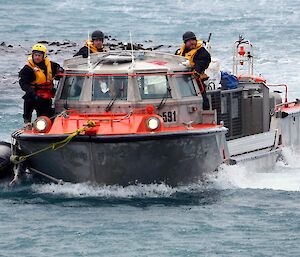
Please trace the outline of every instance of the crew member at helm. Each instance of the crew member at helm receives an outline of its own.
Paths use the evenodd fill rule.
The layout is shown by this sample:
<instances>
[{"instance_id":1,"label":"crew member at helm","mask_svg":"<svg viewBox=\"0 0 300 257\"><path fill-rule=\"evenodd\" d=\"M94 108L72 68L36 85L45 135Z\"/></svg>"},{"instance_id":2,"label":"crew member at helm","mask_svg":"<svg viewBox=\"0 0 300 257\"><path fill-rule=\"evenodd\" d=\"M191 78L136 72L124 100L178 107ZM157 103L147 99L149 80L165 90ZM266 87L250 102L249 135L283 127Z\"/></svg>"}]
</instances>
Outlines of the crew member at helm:
<instances>
[{"instance_id":1,"label":"crew member at helm","mask_svg":"<svg viewBox=\"0 0 300 257\"><path fill-rule=\"evenodd\" d=\"M23 67L19 74L19 83L22 90L25 91L25 95L23 96L24 102L23 118L25 124L31 123L32 114L35 109L38 116L43 116L52 117L54 113L52 106L52 99L51 99L54 95L53 79L59 72L63 72L63 68L58 64L49 60L47 56L46 57L47 50L45 46L41 44L35 44L32 49L32 54L28 58L27 64Z\"/></svg>"},{"instance_id":2,"label":"crew member at helm","mask_svg":"<svg viewBox=\"0 0 300 257\"><path fill-rule=\"evenodd\" d=\"M190 64L193 69L193 73L198 83L203 99L203 110L207 110L210 108L208 99L206 93L205 86L203 82L209 78L205 73L205 71L208 67L211 61L211 57L209 53L203 46L203 42L197 39L195 35L192 31L188 31L183 34L183 40L184 42L180 49L177 50L176 54L187 57L189 60Z\"/></svg>"},{"instance_id":3,"label":"crew member at helm","mask_svg":"<svg viewBox=\"0 0 300 257\"><path fill-rule=\"evenodd\" d=\"M98 30L97 30L93 32L91 36L91 40L87 40L86 43L86 45L81 48L74 56L80 56L80 54L83 58L87 58L89 54L89 52L91 53L104 52L106 51L103 45L104 39L104 34L102 31Z\"/></svg>"}]
</instances>

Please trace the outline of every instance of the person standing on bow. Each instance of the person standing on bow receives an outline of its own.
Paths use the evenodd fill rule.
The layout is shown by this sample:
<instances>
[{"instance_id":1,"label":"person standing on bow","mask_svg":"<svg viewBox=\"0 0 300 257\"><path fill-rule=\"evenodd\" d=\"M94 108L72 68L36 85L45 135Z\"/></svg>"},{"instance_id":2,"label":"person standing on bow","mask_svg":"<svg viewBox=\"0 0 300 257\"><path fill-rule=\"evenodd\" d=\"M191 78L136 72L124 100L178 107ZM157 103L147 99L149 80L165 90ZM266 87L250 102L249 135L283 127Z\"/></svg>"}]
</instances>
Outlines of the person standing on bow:
<instances>
[{"instance_id":1,"label":"person standing on bow","mask_svg":"<svg viewBox=\"0 0 300 257\"><path fill-rule=\"evenodd\" d=\"M87 58L89 54L89 53L106 52L106 51L103 45L104 39L104 34L102 31L98 30L97 30L93 32L91 36L91 40L87 40L86 43L86 45L81 48L74 56L82 56L83 58Z\"/></svg>"},{"instance_id":2,"label":"person standing on bow","mask_svg":"<svg viewBox=\"0 0 300 257\"><path fill-rule=\"evenodd\" d=\"M54 113L52 106L52 97L54 97L54 88L53 81L54 77L61 72L63 72L63 68L58 64L49 60L47 56L46 57L47 50L45 46L41 44L35 44L32 49L32 54L28 58L27 64L23 67L19 73L19 83L22 90L25 91L25 95L23 96L24 102L23 118L25 124L31 123L32 114L35 109L38 116L43 116L52 117Z\"/></svg>"},{"instance_id":3,"label":"person standing on bow","mask_svg":"<svg viewBox=\"0 0 300 257\"><path fill-rule=\"evenodd\" d=\"M210 106L209 101L207 97L205 88L204 81L208 79L208 77L205 73L205 71L208 67L211 61L211 57L208 51L204 47L202 41L198 40L195 35L192 31L188 31L183 34L183 40L184 42L180 49L177 50L176 54L183 56L189 59L190 64L193 69L193 74L196 79L203 97L203 110L209 110Z\"/></svg>"}]
</instances>

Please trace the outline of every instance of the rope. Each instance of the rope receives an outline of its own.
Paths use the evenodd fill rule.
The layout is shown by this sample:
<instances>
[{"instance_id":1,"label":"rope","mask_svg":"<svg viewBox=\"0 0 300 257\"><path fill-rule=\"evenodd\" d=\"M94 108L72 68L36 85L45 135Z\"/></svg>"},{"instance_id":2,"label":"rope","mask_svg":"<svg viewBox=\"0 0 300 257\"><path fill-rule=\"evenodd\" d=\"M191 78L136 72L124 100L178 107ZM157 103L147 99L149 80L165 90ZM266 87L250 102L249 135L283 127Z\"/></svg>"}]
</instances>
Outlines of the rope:
<instances>
[{"instance_id":1,"label":"rope","mask_svg":"<svg viewBox=\"0 0 300 257\"><path fill-rule=\"evenodd\" d=\"M60 113L54 115L48 118L51 120L51 121L55 119L57 117L59 117L64 116L68 114L68 112L69 111L65 110ZM28 125L33 126L33 122L29 122ZM26 127L25 125L24 127Z\"/></svg>"},{"instance_id":2,"label":"rope","mask_svg":"<svg viewBox=\"0 0 300 257\"><path fill-rule=\"evenodd\" d=\"M52 181L53 181L58 184L61 185L65 184L63 183L65 182L61 179L58 179L49 175L38 170L34 168L31 167L27 168L31 171L32 171L47 178Z\"/></svg>"},{"instance_id":3,"label":"rope","mask_svg":"<svg viewBox=\"0 0 300 257\"><path fill-rule=\"evenodd\" d=\"M114 119L111 121L116 122L120 122L125 119L130 118L130 117L133 113L133 111L131 111L126 114L128 115L126 115L121 118L117 120L118 119Z\"/></svg>"},{"instance_id":4,"label":"rope","mask_svg":"<svg viewBox=\"0 0 300 257\"><path fill-rule=\"evenodd\" d=\"M68 137L61 141L57 142L54 143L33 153L26 155L21 156L13 155L11 157L11 162L15 163L13 164L18 164L25 161L33 156L37 155L44 152L48 150L52 150L55 151L63 147L69 143L72 139L81 133L91 128L96 126L96 124L94 121L90 120L88 120L86 126L85 124L83 128L77 130L70 135Z\"/></svg>"}]
</instances>

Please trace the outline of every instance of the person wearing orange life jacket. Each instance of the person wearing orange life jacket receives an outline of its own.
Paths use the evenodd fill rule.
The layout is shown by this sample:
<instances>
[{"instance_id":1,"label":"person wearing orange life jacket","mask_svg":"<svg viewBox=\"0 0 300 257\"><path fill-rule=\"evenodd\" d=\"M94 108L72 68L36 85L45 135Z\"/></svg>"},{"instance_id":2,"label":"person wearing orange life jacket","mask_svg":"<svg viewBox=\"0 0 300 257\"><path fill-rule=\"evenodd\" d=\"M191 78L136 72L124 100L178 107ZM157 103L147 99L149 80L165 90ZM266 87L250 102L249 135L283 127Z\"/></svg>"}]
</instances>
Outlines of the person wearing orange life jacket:
<instances>
[{"instance_id":1,"label":"person wearing orange life jacket","mask_svg":"<svg viewBox=\"0 0 300 257\"><path fill-rule=\"evenodd\" d=\"M49 60L46 55L47 51L46 47L41 44L35 44L32 49L32 54L28 58L27 64L23 67L19 73L19 83L22 90L25 91L25 95L23 96L24 102L23 118L25 124L31 123L32 114L35 109L38 116L43 116L52 117L54 113L52 106L52 99L51 99L54 95L53 79L57 79L57 75L61 72L63 72L63 68L58 64Z\"/></svg>"},{"instance_id":2,"label":"person wearing orange life jacket","mask_svg":"<svg viewBox=\"0 0 300 257\"><path fill-rule=\"evenodd\" d=\"M189 59L190 64L193 69L193 74L196 79L203 97L203 110L209 110L210 106L209 101L206 94L205 86L203 82L209 78L205 73L205 71L208 67L211 61L211 57L208 51L204 47L202 41L198 40L195 35L192 31L188 31L183 34L183 40L184 42L180 49L177 50L175 54L183 56Z\"/></svg>"},{"instance_id":3,"label":"person wearing orange life jacket","mask_svg":"<svg viewBox=\"0 0 300 257\"><path fill-rule=\"evenodd\" d=\"M93 32L91 36L91 40L87 40L86 43L86 45L81 48L74 56L82 56L83 58L87 58L89 54L100 52L104 52L106 51L103 45L104 39L104 34L102 31L98 30L97 30Z\"/></svg>"}]
</instances>

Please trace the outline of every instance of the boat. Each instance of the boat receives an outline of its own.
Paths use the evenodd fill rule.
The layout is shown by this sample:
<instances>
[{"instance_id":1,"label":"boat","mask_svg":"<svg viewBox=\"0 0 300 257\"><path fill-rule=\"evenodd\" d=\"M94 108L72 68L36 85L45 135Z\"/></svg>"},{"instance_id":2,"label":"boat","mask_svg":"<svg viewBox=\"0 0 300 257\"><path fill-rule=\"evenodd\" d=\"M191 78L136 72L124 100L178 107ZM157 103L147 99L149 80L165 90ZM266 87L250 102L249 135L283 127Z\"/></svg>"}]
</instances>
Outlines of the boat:
<instances>
[{"instance_id":1,"label":"boat","mask_svg":"<svg viewBox=\"0 0 300 257\"><path fill-rule=\"evenodd\" d=\"M12 133L13 151L11 159L14 164L15 181L24 170L54 182L90 183L109 185L115 184L124 186L134 184L164 183L173 186L198 182L216 170L221 164L253 161L271 167L279 157L283 146L300 145L299 130L300 100L287 102L287 93L283 102L279 92L270 90L284 85L268 85L263 78L253 75L253 65L252 44L241 37L236 43L234 49L234 73L238 79L238 85L233 89L225 88L214 81L207 81L210 89L207 93L211 106L210 110L203 110L202 105L203 99L186 58L167 53L151 51L113 51L91 54L88 58L76 57L64 61L65 71L59 83L54 102L56 115L50 119L46 117L38 117L33 123L31 128L22 128ZM246 67L247 72L242 74L238 69Z\"/></svg>"},{"instance_id":2,"label":"boat","mask_svg":"<svg viewBox=\"0 0 300 257\"><path fill-rule=\"evenodd\" d=\"M10 160L11 152L11 146L10 144L6 142L0 141L0 179L9 178L11 177L12 173L12 164Z\"/></svg>"},{"instance_id":3,"label":"boat","mask_svg":"<svg viewBox=\"0 0 300 257\"><path fill-rule=\"evenodd\" d=\"M209 94L211 98L212 106L217 112L217 123L221 122L230 130L226 135L227 145L231 162L246 164L248 169L259 171L269 171L273 169L277 161L285 159L282 153L283 147L288 147L297 152L300 148L300 103L299 99L288 101L288 86L285 84L268 84L265 78L254 74L254 55L253 44L249 41L240 36L233 46L233 73L238 79L238 85L235 89L225 90L210 90Z\"/></svg>"}]
</instances>

